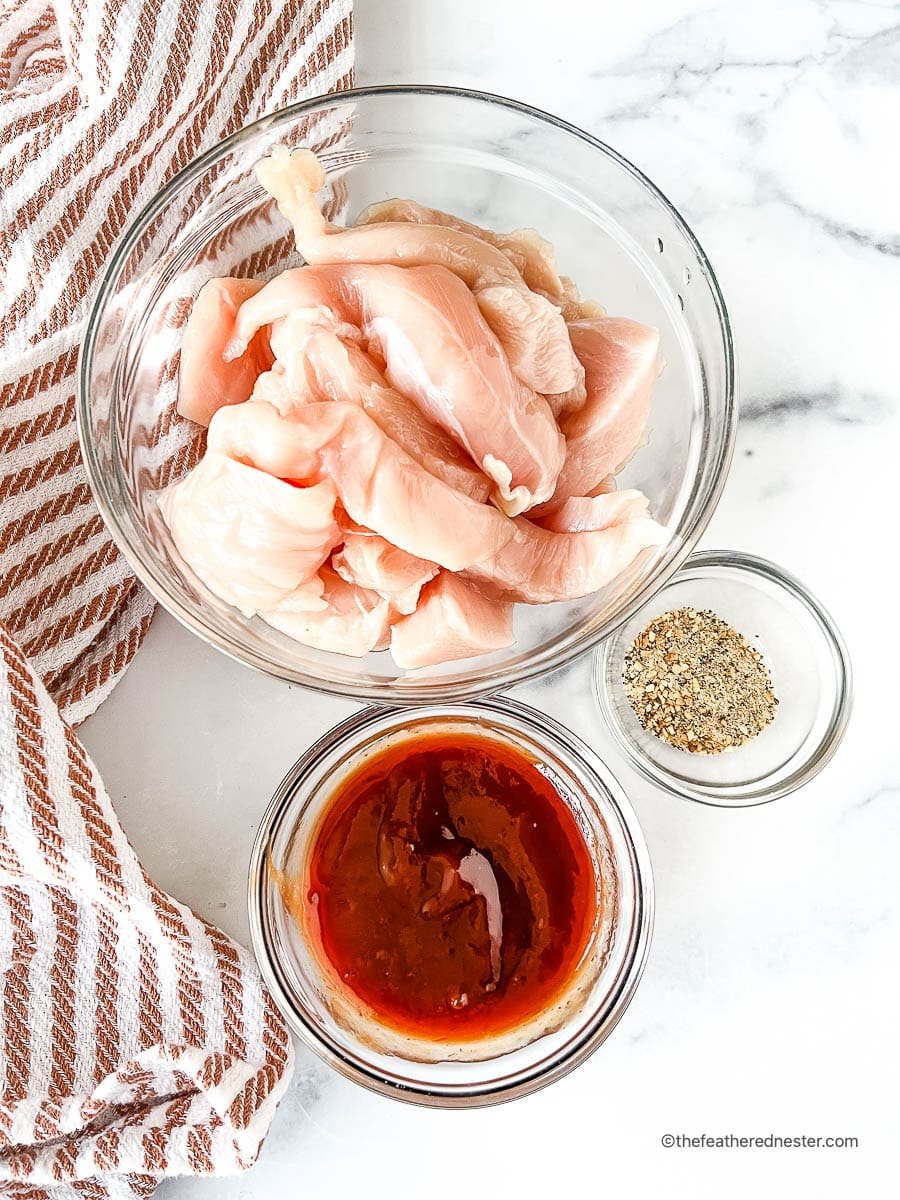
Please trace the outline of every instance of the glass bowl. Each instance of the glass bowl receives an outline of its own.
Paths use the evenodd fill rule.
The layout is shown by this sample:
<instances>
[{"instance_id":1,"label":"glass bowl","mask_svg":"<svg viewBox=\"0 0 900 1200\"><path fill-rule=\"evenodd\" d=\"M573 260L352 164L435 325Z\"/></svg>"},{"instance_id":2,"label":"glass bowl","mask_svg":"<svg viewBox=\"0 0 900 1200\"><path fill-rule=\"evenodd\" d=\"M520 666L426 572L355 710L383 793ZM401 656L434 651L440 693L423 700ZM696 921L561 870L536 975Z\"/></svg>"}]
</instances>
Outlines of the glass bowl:
<instances>
[{"instance_id":1,"label":"glass bowl","mask_svg":"<svg viewBox=\"0 0 900 1200\"><path fill-rule=\"evenodd\" d=\"M406 709L368 708L335 727L309 749L289 771L262 820L251 855L248 896L252 944L264 978L292 1031L343 1075L383 1095L435 1107L474 1107L523 1096L561 1077L591 1054L607 1038L629 1003L643 971L653 922L653 882L647 849L634 812L606 766L571 733L539 712L507 699L487 699L472 703ZM329 963L324 965L286 907L279 882L284 877L302 880L322 815L341 784L368 756L419 734L451 730L510 743L540 764L574 814L594 861L600 915L570 989L546 1012L503 1037L458 1045L403 1038L383 1027L335 977Z\"/></svg>"},{"instance_id":2,"label":"glass bowl","mask_svg":"<svg viewBox=\"0 0 900 1200\"><path fill-rule=\"evenodd\" d=\"M142 582L177 619L214 646L265 672L315 689L365 699L412 704L473 697L559 667L603 638L659 588L687 555L715 509L730 463L736 414L732 338L724 301L708 260L680 215L645 176L604 143L560 120L500 97L432 86L363 89L293 105L227 138L174 178L133 222L101 280L86 330L78 376L77 414L84 460L94 496L113 537ZM208 278L225 274L268 277L297 259L287 225L254 179L253 165L278 143L311 145L327 169L327 209L337 220L353 219L365 205L394 196L408 196L499 229L532 225L555 243L561 269L609 310L659 327L664 370L656 384L648 440L620 475L621 486L642 488L670 536L606 588L581 600L540 607L517 606L515 644L509 649L474 659L402 673L385 651L358 660L301 646L257 618L248 619L207 591L181 560L157 509L160 490L187 470L201 452L203 431L175 415L180 340L193 297Z\"/></svg>"},{"instance_id":3,"label":"glass bowl","mask_svg":"<svg viewBox=\"0 0 900 1200\"><path fill-rule=\"evenodd\" d=\"M845 732L852 705L852 671L845 644L830 615L798 580L774 564L752 555L713 550L690 556L686 564L643 609L629 617L594 656L594 690L603 718L618 745L643 776L675 795L718 806L742 807L764 803L788 794L812 779L833 756ZM742 746L714 755L694 754L677 749L641 727L622 685L624 658L634 639L656 615L681 607L712 610L746 637L765 659L779 703L774 720L760 734Z\"/></svg>"}]
</instances>

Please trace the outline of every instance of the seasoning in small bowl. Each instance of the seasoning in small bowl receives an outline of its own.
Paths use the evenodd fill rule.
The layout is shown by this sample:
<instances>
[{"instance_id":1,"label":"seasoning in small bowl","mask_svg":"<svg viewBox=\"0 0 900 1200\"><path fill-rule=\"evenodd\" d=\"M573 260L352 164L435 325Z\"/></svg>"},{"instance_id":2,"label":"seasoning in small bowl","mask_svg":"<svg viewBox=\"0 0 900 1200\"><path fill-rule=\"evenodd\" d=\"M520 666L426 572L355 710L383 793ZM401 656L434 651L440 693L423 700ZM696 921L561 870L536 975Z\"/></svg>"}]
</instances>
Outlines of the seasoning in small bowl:
<instances>
[{"instance_id":1,"label":"seasoning in small bowl","mask_svg":"<svg viewBox=\"0 0 900 1200\"><path fill-rule=\"evenodd\" d=\"M775 718L778 701L773 689L771 674L762 655L744 636L711 610L683 607L656 615L634 640L624 657L623 682L625 691L643 728L680 750L698 754L715 754L744 745L764 730Z\"/></svg>"},{"instance_id":2,"label":"seasoning in small bowl","mask_svg":"<svg viewBox=\"0 0 900 1200\"><path fill-rule=\"evenodd\" d=\"M636 612L597 651L594 662L594 691L601 714L614 740L640 774L675 795L709 804L738 807L763 803L783 796L811 780L830 759L843 737L852 704L851 668L844 643L829 614L803 584L776 565L753 556L725 551L695 553L652 600Z\"/></svg>"}]
</instances>

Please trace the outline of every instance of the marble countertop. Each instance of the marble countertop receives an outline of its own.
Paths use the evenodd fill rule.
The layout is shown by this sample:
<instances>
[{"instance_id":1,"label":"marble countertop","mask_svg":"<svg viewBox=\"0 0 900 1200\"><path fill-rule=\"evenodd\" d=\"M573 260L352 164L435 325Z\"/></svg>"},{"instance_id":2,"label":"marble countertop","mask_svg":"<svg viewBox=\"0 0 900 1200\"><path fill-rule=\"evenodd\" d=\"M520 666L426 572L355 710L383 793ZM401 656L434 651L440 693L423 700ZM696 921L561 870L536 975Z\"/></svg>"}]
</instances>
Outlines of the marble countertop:
<instances>
[{"instance_id":1,"label":"marble countertop","mask_svg":"<svg viewBox=\"0 0 900 1200\"><path fill-rule=\"evenodd\" d=\"M785 0L759 4L650 0L609 11L593 2L358 0L356 18L358 81L453 83L505 93L563 116L602 137L646 171L687 217L718 270L736 329L742 385L742 413L733 473L702 545L745 549L772 558L800 576L830 608L847 638L856 673L857 705L844 745L824 773L803 791L770 806L730 812L677 801L635 777L607 743L591 702L588 659L515 693L555 715L600 749L631 795L649 842L657 885L657 926L643 983L619 1027L591 1061L554 1087L510 1106L456 1114L415 1109L373 1096L338 1077L304 1049L258 1166L240 1179L166 1182L159 1197L408 1196L611 1194L755 1198L763 1187L777 1195L882 1195L896 1165L900 915L896 906L900 783L896 725L895 567L885 568L888 512L895 511L898 438L896 343L900 276L898 116L900 109L900 11L896 4ZM145 647L114 694L81 730L137 851L157 882L244 941L247 858L258 816L280 777L304 747L353 708L259 676L216 654L158 612ZM666 1134L855 1136L857 1149L664 1149Z\"/></svg>"}]
</instances>

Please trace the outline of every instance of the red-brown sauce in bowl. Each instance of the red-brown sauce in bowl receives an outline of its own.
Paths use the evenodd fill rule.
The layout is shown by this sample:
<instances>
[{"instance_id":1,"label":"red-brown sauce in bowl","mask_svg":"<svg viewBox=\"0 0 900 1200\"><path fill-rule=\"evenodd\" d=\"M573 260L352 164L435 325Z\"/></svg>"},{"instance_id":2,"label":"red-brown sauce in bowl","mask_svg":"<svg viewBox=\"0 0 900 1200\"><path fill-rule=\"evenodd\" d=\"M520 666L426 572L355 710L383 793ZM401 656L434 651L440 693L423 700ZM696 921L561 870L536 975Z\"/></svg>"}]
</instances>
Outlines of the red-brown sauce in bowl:
<instances>
[{"instance_id":1,"label":"red-brown sauce in bowl","mask_svg":"<svg viewBox=\"0 0 900 1200\"><path fill-rule=\"evenodd\" d=\"M320 943L320 949L345 985L386 1024L405 1033L424 1038L474 1040L508 1031L548 1008L567 988L583 956L598 915L598 889L591 854L572 811L538 763L517 748L484 736L438 733L404 741L369 758L344 784L323 816L312 845L306 887L285 889L287 903Z\"/></svg>"}]
</instances>

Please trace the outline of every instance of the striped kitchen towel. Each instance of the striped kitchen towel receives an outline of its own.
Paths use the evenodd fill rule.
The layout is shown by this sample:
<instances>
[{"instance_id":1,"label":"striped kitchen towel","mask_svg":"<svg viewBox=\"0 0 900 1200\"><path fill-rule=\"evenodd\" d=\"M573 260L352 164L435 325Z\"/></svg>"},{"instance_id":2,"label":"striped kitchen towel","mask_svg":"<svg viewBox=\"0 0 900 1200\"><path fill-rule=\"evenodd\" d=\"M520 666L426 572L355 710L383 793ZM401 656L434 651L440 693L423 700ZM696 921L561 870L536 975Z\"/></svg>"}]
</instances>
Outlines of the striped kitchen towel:
<instances>
[{"instance_id":1,"label":"striped kitchen towel","mask_svg":"<svg viewBox=\"0 0 900 1200\"><path fill-rule=\"evenodd\" d=\"M351 0L0 0L0 622L16 640L71 723L79 723L106 697L138 648L150 622L152 603L112 544L92 503L80 459L74 424L74 383L80 337L94 285L114 243L138 210L170 176L206 148L252 119L301 97L352 85Z\"/></svg>"},{"instance_id":2,"label":"striped kitchen towel","mask_svg":"<svg viewBox=\"0 0 900 1200\"><path fill-rule=\"evenodd\" d=\"M145 874L121 830L93 763L11 638L0 627L0 1073L0 1194L24 1200L102 1200L149 1195L162 1176L186 1173L219 1174L237 1171L253 1163L291 1071L291 1041L248 953L154 886Z\"/></svg>"},{"instance_id":3,"label":"striped kitchen towel","mask_svg":"<svg viewBox=\"0 0 900 1200\"><path fill-rule=\"evenodd\" d=\"M166 1174L236 1172L253 1162L290 1073L293 1053L285 1029L249 957L239 946L155 887L143 872L116 819L101 781L70 726L96 709L134 655L148 627L152 606L106 534L87 488L74 429L74 380L81 333L95 279L129 220L169 177L203 149L257 116L304 95L348 87L352 81L351 0L0 0L0 1194L24 1200L145 1197Z\"/></svg>"}]
</instances>

